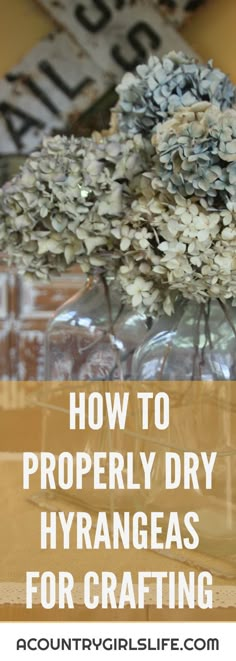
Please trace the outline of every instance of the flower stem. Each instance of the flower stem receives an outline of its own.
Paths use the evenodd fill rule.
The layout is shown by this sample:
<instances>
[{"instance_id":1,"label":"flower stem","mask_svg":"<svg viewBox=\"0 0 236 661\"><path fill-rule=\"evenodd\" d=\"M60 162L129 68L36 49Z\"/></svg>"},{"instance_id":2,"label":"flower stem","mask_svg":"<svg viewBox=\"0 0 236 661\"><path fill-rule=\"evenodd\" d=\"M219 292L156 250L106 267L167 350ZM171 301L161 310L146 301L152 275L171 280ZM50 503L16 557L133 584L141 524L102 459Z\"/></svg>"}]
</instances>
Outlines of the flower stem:
<instances>
[{"instance_id":1,"label":"flower stem","mask_svg":"<svg viewBox=\"0 0 236 661\"><path fill-rule=\"evenodd\" d=\"M112 347L115 357L115 364L108 376L108 381L109 378L114 372L117 366L119 375L119 379L123 381L124 379L124 375L120 353L118 348L115 343L115 331L114 324L119 318L121 312L124 306L122 305L118 314L114 322L113 320L112 313L112 307L109 287L106 278L102 273L101 278L103 284L106 302L107 304L109 324L109 335Z\"/></svg>"},{"instance_id":2,"label":"flower stem","mask_svg":"<svg viewBox=\"0 0 236 661\"><path fill-rule=\"evenodd\" d=\"M227 307L223 302L221 299L218 299L219 304L221 307L230 326L236 338L236 329L231 318Z\"/></svg>"}]
</instances>

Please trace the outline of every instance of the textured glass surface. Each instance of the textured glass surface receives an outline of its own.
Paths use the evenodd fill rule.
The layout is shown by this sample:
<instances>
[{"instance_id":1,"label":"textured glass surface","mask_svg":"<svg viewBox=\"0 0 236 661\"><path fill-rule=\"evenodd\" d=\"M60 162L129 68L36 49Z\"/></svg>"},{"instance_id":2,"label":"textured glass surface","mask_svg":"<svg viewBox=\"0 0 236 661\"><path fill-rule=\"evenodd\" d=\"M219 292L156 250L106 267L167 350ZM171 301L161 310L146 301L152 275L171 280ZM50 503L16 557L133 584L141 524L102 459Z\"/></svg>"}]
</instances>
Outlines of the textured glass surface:
<instances>
[{"instance_id":1,"label":"textured glass surface","mask_svg":"<svg viewBox=\"0 0 236 661\"><path fill-rule=\"evenodd\" d=\"M222 303L217 300L213 300L206 304L199 304L191 301L179 302L176 313L170 317L164 316L155 322L144 342L136 351L133 359L132 372L132 379L139 380L204 380L208 381L223 380L236 380L236 308L226 301Z\"/></svg>"},{"instance_id":2,"label":"textured glass surface","mask_svg":"<svg viewBox=\"0 0 236 661\"><path fill-rule=\"evenodd\" d=\"M81 291L58 310L49 325L46 336L46 380L121 380L130 378L133 352L144 338L147 332L145 317L122 305L120 293L113 279L108 283L99 276L89 280Z\"/></svg>"}]
</instances>

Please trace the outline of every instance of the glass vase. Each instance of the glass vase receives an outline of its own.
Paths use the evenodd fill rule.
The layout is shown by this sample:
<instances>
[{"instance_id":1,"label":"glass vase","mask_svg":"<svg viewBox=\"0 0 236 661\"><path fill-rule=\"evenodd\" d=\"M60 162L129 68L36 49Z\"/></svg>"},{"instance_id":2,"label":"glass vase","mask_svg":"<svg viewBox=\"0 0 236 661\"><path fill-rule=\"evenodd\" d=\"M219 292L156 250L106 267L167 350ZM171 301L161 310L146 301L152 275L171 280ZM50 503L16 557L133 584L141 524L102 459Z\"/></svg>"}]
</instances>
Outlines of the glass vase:
<instances>
[{"instance_id":1,"label":"glass vase","mask_svg":"<svg viewBox=\"0 0 236 661\"><path fill-rule=\"evenodd\" d=\"M171 316L161 316L154 324L152 329L135 353L132 365L132 379L141 380L190 381L194 380L213 381L236 380L236 307L227 301L223 302L216 299L204 304L199 304L193 301L179 300L176 306L176 312Z\"/></svg>"},{"instance_id":2,"label":"glass vase","mask_svg":"<svg viewBox=\"0 0 236 661\"><path fill-rule=\"evenodd\" d=\"M43 386L40 400L36 403L43 409L42 432L42 450L58 455L66 449L73 454L79 451L85 452L92 456L95 451L108 453L110 450L121 449L119 438L115 447L111 440L111 432L105 428L92 433L87 430L74 434L70 431L68 421L68 403L71 381L87 381L86 394L92 393L94 388L92 381L125 381L130 379L132 358L134 351L147 333L147 321L145 316L122 304L120 291L114 278L106 277L102 272L89 277L79 292L58 309L48 325L46 336L46 381L53 381L51 389ZM104 507L112 511L113 505L113 494L108 498L105 491L95 496L88 480L82 494L70 489L69 500L76 507L85 507L92 512ZM67 493L62 493L57 484L56 490L52 493L50 489L33 495L32 501L41 508L53 509L66 508L68 504ZM109 384L104 384L104 388L109 388Z\"/></svg>"},{"instance_id":3,"label":"glass vase","mask_svg":"<svg viewBox=\"0 0 236 661\"><path fill-rule=\"evenodd\" d=\"M132 356L139 343L143 340L147 332L146 318L121 303L121 295L114 278L98 274L89 278L82 289L59 309L49 323L46 335L46 380L60 381L95 380L130 380Z\"/></svg>"},{"instance_id":4,"label":"glass vase","mask_svg":"<svg viewBox=\"0 0 236 661\"><path fill-rule=\"evenodd\" d=\"M200 488L187 492L182 487L169 494L164 489L164 475L153 476L153 488L150 494L148 506L150 510L160 509L169 510L176 509L180 513L190 509L199 513L200 520L198 528L200 539L195 562L203 568L212 568L213 573L223 577L236 577L235 551L236 547L236 488L235 481L236 459L236 441L234 431L236 427L236 400L234 384L232 382L236 380L236 309L230 301L212 300L205 304L180 299L176 307L176 312L170 317L164 315L158 319L140 347L135 352L132 364L132 379L139 381L163 381L163 390L169 391L172 425L166 434L164 443L162 436L154 431L151 438L144 442L146 452L155 450L161 459L167 451L173 451L178 454L181 466L184 464L184 452L194 452L198 457L201 465L201 452L217 452L213 489L209 491L203 488L203 471L199 470ZM189 563L195 559L190 552ZM206 382L205 387L201 388L201 381Z\"/></svg>"}]
</instances>

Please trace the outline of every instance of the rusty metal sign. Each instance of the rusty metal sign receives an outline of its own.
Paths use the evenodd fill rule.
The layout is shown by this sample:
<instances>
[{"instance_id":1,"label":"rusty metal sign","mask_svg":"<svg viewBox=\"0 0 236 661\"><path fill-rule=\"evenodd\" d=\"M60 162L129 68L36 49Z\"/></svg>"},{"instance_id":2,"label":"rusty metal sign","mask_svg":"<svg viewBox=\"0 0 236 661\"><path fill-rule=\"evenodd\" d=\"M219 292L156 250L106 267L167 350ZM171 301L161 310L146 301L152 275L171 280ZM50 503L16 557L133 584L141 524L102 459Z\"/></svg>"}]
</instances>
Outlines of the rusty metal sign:
<instances>
[{"instance_id":1,"label":"rusty metal sign","mask_svg":"<svg viewBox=\"0 0 236 661\"><path fill-rule=\"evenodd\" d=\"M123 0L35 0L47 10L55 21L69 32L100 68L116 82L124 72L132 70L141 62L145 61L150 53L156 53L162 55L170 50L182 50L188 53L194 53L190 47L174 29L169 25L152 4L138 0L133 4Z\"/></svg>"},{"instance_id":2,"label":"rusty metal sign","mask_svg":"<svg viewBox=\"0 0 236 661\"><path fill-rule=\"evenodd\" d=\"M68 115L74 111L78 114L83 113L94 104L97 98L104 94L110 84L110 80L82 49L72 41L65 32L53 34L39 42L35 48L15 67L0 82L0 155L15 153L28 153L40 144L44 135L56 131L61 131L65 127Z\"/></svg>"},{"instance_id":3,"label":"rusty metal sign","mask_svg":"<svg viewBox=\"0 0 236 661\"><path fill-rule=\"evenodd\" d=\"M161 55L169 50L181 50L192 53L191 49L174 29L169 25L152 4L156 0L75 0L36 0L48 11L55 21L64 28L61 32L56 31L38 43L27 56L0 81L0 155L26 154L39 146L44 135L65 130L68 119L74 112L77 118L90 109L105 92L119 81L125 71L134 69L139 62L145 61L150 53L157 53ZM179 0L178 5L184 1Z\"/></svg>"},{"instance_id":4,"label":"rusty metal sign","mask_svg":"<svg viewBox=\"0 0 236 661\"><path fill-rule=\"evenodd\" d=\"M144 1L153 3L163 14L167 19L169 21L179 26L183 24L186 18L200 6L204 4L205 0L144 0ZM126 0L131 2L133 0Z\"/></svg>"}]
</instances>

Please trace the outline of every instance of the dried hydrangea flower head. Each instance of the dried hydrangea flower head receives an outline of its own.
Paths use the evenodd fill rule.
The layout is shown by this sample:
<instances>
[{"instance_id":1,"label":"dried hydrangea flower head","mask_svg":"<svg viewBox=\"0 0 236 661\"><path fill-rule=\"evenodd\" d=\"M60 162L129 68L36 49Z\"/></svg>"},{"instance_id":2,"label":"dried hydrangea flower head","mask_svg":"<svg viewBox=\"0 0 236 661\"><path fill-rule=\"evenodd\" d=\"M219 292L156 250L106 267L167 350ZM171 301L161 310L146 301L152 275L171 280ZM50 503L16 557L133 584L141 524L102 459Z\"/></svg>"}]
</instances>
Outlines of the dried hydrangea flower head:
<instances>
[{"instance_id":1,"label":"dried hydrangea flower head","mask_svg":"<svg viewBox=\"0 0 236 661\"><path fill-rule=\"evenodd\" d=\"M216 211L204 208L196 198L187 199L178 194L174 196L152 192L149 199L143 196L133 202L131 213L122 226L116 227L117 222L113 221L115 235L120 242L120 251L124 250L123 264L119 267L118 276L123 292L123 300L139 310L148 314L173 313L176 295L199 302L204 302L210 298L236 298L236 213L225 209Z\"/></svg>"},{"instance_id":2,"label":"dried hydrangea flower head","mask_svg":"<svg viewBox=\"0 0 236 661\"><path fill-rule=\"evenodd\" d=\"M95 140L85 138L63 137L59 136L45 140L41 150L32 154L26 161L18 175L2 190L0 200L0 240L2 250L6 249L9 261L15 263L22 271L40 278L44 278L63 271L74 263L79 263L85 269L104 264L104 255L108 257L113 248L113 244L110 232L110 218L122 218L129 197L127 184L128 180L145 167L141 159L141 151L135 154L134 143L127 141L124 146L117 135Z\"/></svg>"},{"instance_id":3,"label":"dried hydrangea flower head","mask_svg":"<svg viewBox=\"0 0 236 661\"><path fill-rule=\"evenodd\" d=\"M213 66L211 61L206 65L196 62L194 58L189 57L182 53L171 52L160 59L156 56L151 56L147 64L139 65L134 73L126 73L117 88L119 99L114 112L118 115L117 122L120 131L128 136L137 133L148 136L155 128L159 122L163 122L173 115L178 109L188 107L199 101L206 101L211 103L222 110L232 106L235 101L235 88L225 74Z\"/></svg>"},{"instance_id":4,"label":"dried hydrangea flower head","mask_svg":"<svg viewBox=\"0 0 236 661\"><path fill-rule=\"evenodd\" d=\"M230 107L234 98L234 88L225 76L210 64L202 66L182 54L172 53L162 59L151 58L148 64L139 68L136 76L130 74L121 83L120 110L117 126L103 135L95 133L92 138L59 137L46 139L40 150L29 157L17 176L0 191L0 248L5 248L10 260L26 272L42 279L64 271L68 266L77 263L87 272L99 267L115 271L123 292L123 300L148 315L173 312L178 295L204 303L211 298L236 298L236 110Z\"/></svg>"},{"instance_id":5,"label":"dried hydrangea flower head","mask_svg":"<svg viewBox=\"0 0 236 661\"><path fill-rule=\"evenodd\" d=\"M153 176L153 186L158 189L163 188L174 194L178 192L186 197L195 196L201 199L203 204L207 204L209 208L225 208L236 211L236 109L227 109L222 112L214 106L207 104L198 104L190 108L177 112L174 117L158 127L156 134L153 138L157 156L155 165L157 177Z\"/></svg>"}]
</instances>

